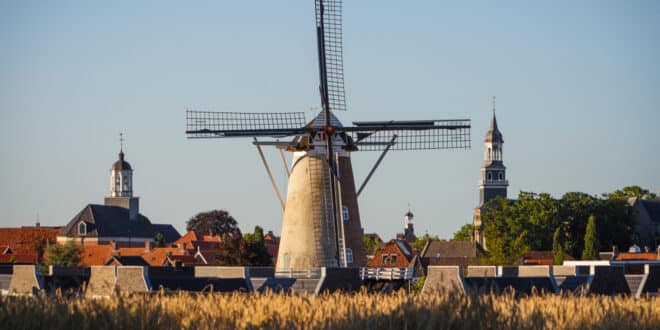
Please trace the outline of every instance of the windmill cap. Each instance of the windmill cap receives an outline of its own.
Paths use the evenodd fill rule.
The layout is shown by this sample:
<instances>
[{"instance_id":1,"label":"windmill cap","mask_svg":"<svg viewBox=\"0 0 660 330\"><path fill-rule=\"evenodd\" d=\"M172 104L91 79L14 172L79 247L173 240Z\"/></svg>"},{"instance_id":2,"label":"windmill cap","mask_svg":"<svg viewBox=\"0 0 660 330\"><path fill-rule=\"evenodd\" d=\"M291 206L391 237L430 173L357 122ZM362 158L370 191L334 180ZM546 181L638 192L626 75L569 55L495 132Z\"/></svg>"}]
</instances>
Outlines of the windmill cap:
<instances>
[{"instance_id":1,"label":"windmill cap","mask_svg":"<svg viewBox=\"0 0 660 330\"><path fill-rule=\"evenodd\" d=\"M325 128L326 126L325 114L322 110L311 122L309 122L307 126L313 128L318 129ZM329 114L330 122L331 126L336 127L344 127L341 123L337 118L331 111Z\"/></svg>"}]
</instances>

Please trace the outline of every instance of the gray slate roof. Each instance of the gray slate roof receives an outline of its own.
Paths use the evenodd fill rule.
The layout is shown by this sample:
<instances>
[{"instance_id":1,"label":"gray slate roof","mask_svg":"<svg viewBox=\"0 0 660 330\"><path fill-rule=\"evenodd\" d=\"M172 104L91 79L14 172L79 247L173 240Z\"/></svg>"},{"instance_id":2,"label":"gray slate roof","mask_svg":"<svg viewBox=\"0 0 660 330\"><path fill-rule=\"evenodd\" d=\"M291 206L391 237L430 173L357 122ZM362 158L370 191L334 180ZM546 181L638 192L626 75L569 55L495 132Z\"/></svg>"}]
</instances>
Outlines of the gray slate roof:
<instances>
[{"instance_id":1,"label":"gray slate roof","mask_svg":"<svg viewBox=\"0 0 660 330\"><path fill-rule=\"evenodd\" d=\"M652 221L656 223L660 223L660 201L650 200L642 200L640 199L639 201L646 210L650 217Z\"/></svg>"},{"instance_id":2,"label":"gray slate roof","mask_svg":"<svg viewBox=\"0 0 660 330\"><path fill-rule=\"evenodd\" d=\"M426 245L422 253L422 258L461 258L465 257L470 258L475 258L480 256L481 250L476 243L465 241L432 241Z\"/></svg>"},{"instance_id":3,"label":"gray slate roof","mask_svg":"<svg viewBox=\"0 0 660 330\"><path fill-rule=\"evenodd\" d=\"M60 236L74 237L78 237L78 225L81 221L86 223L87 227L87 233L86 237L130 237L151 238L155 237L154 228L148 219L139 213L137 221L129 221L129 210L118 206L114 206L89 204L79 212L59 233Z\"/></svg>"},{"instance_id":4,"label":"gray slate roof","mask_svg":"<svg viewBox=\"0 0 660 330\"><path fill-rule=\"evenodd\" d=\"M498 128L495 113L493 113L493 115L490 126L489 130L487 133L484 141L487 142L498 142L503 143L503 137L501 133Z\"/></svg>"}]
</instances>

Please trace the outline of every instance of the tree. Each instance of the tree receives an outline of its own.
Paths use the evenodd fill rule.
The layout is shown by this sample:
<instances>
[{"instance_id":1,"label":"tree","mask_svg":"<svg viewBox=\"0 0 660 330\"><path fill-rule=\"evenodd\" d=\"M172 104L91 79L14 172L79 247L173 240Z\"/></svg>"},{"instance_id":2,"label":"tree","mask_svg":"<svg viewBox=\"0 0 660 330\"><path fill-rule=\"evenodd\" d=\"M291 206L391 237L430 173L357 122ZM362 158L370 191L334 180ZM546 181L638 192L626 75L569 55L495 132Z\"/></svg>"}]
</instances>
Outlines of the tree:
<instances>
[{"instance_id":1,"label":"tree","mask_svg":"<svg viewBox=\"0 0 660 330\"><path fill-rule=\"evenodd\" d=\"M64 244L52 244L46 248L46 254L47 256L46 265L60 266L71 267L76 266L80 263L81 257L82 248L80 244L73 240L69 240Z\"/></svg>"},{"instance_id":2,"label":"tree","mask_svg":"<svg viewBox=\"0 0 660 330\"><path fill-rule=\"evenodd\" d=\"M366 254L371 256L375 254L378 249L383 242L376 236L375 235L372 237L368 235L363 235L362 239Z\"/></svg>"},{"instance_id":3,"label":"tree","mask_svg":"<svg viewBox=\"0 0 660 330\"><path fill-rule=\"evenodd\" d=\"M610 199L618 199L627 200L628 198L635 197L642 199L649 200L660 200L660 195L653 193L646 189L642 188L639 186L627 186L623 188L610 193L602 194L606 197Z\"/></svg>"},{"instance_id":4,"label":"tree","mask_svg":"<svg viewBox=\"0 0 660 330\"><path fill-rule=\"evenodd\" d=\"M248 266L272 266L272 260L265 245L263 229L259 226L255 226L253 233L246 233L243 237L245 243L244 250L241 257L241 265Z\"/></svg>"},{"instance_id":5,"label":"tree","mask_svg":"<svg viewBox=\"0 0 660 330\"><path fill-rule=\"evenodd\" d=\"M561 227L558 227L555 231L553 235L553 264L556 265L562 265L564 260L564 251L562 239L562 232Z\"/></svg>"},{"instance_id":6,"label":"tree","mask_svg":"<svg viewBox=\"0 0 660 330\"><path fill-rule=\"evenodd\" d=\"M198 231L212 235L218 235L222 236L226 235L232 238L237 237L241 237L241 232L235 219L225 210L213 210L211 211L199 213L187 221L187 231Z\"/></svg>"},{"instance_id":7,"label":"tree","mask_svg":"<svg viewBox=\"0 0 660 330\"><path fill-rule=\"evenodd\" d=\"M464 224L458 231L454 233L453 240L456 241L471 241L473 236L473 225L471 224Z\"/></svg>"},{"instance_id":8,"label":"tree","mask_svg":"<svg viewBox=\"0 0 660 330\"><path fill-rule=\"evenodd\" d=\"M424 248L429 241L438 241L442 240L437 235L433 236L430 236L427 234L422 237L415 240L412 245L413 248L421 253Z\"/></svg>"},{"instance_id":9,"label":"tree","mask_svg":"<svg viewBox=\"0 0 660 330\"><path fill-rule=\"evenodd\" d=\"M155 237L156 247L165 247L165 239L162 233L158 232Z\"/></svg>"},{"instance_id":10,"label":"tree","mask_svg":"<svg viewBox=\"0 0 660 330\"><path fill-rule=\"evenodd\" d=\"M599 244L597 234L596 219L592 214L589 218L584 238L584 249L582 253L582 260L599 260Z\"/></svg>"}]
</instances>

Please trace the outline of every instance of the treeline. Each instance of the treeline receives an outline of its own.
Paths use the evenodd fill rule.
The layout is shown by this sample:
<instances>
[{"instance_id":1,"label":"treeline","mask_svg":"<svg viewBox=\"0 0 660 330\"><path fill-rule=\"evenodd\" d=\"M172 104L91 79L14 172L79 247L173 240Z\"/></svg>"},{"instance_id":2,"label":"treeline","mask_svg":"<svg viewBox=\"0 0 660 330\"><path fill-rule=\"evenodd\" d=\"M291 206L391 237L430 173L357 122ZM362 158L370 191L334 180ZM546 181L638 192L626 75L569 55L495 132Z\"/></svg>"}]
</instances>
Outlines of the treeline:
<instances>
[{"instance_id":1,"label":"treeline","mask_svg":"<svg viewBox=\"0 0 660 330\"><path fill-rule=\"evenodd\" d=\"M594 249L594 240L596 250L600 245L600 250L610 250L613 245L625 249L633 243L633 234L632 229L634 210L627 202L628 197L637 197L648 199L658 199L657 195L637 186L624 188L598 197L579 192L570 192L557 199L546 193L521 192L515 201L499 197L486 203L481 216L488 254L485 264L517 264L525 251L544 251L553 250L556 254L569 255L575 259L580 259L585 251L585 237L590 216L595 224L595 237L588 237L587 250ZM594 236L593 232L586 236Z\"/></svg>"}]
</instances>

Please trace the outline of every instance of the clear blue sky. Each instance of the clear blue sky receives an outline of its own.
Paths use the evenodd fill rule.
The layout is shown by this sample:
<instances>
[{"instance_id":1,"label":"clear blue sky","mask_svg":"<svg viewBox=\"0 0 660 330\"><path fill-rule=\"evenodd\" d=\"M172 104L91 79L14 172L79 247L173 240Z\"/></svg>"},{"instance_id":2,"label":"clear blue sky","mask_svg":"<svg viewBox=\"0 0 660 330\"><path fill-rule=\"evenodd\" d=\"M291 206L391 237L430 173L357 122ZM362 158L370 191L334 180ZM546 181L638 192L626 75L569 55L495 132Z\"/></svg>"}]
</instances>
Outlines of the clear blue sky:
<instances>
[{"instance_id":1,"label":"clear blue sky","mask_svg":"<svg viewBox=\"0 0 660 330\"><path fill-rule=\"evenodd\" d=\"M233 2L129 1L0 1L0 210L0 227L33 224L38 213L43 225L64 225L88 203L102 203L109 190L108 170L117 157L119 131L126 133L125 154L134 169L135 193L141 197L141 211L156 223L171 223L183 231L185 221L197 212L222 207L234 215L245 232L257 224L279 233L282 214L256 151L248 139L199 141L184 138L186 108L219 111L303 111L318 106L313 0L303 1L237 1ZM498 120L505 139L504 152L512 198L521 190L550 193L558 197L569 190L597 194L636 184L658 192L660 184L660 1L487 1L483 2L399 1L347 1L344 5L345 69L348 112L338 114L342 121L363 120L472 118L472 150L390 153L359 200L364 230L390 237L402 229L402 216L411 203L417 231L448 237L470 219L478 198L478 182L483 152L482 142L491 116L491 97L496 94ZM378 153L354 153L356 181L361 183ZM276 152L268 153L282 187L286 184Z\"/></svg>"}]
</instances>

